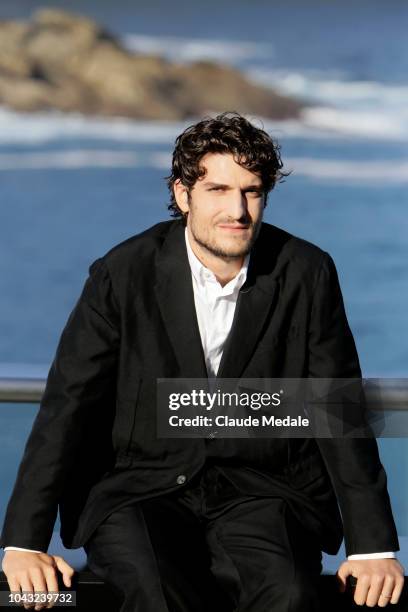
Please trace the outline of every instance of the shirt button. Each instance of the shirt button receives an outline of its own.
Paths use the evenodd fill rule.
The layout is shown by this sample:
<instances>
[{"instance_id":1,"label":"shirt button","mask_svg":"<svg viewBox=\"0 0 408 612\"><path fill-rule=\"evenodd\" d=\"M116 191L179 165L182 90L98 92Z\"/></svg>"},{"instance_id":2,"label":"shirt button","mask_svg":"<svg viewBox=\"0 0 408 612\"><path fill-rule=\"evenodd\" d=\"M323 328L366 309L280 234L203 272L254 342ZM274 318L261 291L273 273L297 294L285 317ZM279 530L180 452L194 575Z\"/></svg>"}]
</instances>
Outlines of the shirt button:
<instances>
[{"instance_id":1,"label":"shirt button","mask_svg":"<svg viewBox=\"0 0 408 612\"><path fill-rule=\"evenodd\" d=\"M178 476L177 475L176 483L182 485L180 484L184 484L186 481L186 476L182 474Z\"/></svg>"}]
</instances>

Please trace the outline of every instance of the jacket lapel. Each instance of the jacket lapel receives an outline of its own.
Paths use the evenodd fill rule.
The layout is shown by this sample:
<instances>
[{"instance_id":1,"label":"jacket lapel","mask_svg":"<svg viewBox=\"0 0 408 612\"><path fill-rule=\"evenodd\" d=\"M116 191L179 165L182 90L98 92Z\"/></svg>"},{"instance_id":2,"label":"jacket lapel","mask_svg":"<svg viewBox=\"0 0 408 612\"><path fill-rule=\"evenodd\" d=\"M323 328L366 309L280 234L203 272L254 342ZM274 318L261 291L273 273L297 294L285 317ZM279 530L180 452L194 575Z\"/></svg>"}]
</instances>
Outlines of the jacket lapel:
<instances>
[{"instance_id":1,"label":"jacket lapel","mask_svg":"<svg viewBox=\"0 0 408 612\"><path fill-rule=\"evenodd\" d=\"M224 348L223 354L218 372L217 378L235 378L240 376L255 350L276 301L278 292L277 282L272 279L270 274L262 273L262 269L258 266L259 262L259 255L254 249L252 253L248 273L247 280L241 288L238 298L232 326Z\"/></svg>"},{"instance_id":2,"label":"jacket lapel","mask_svg":"<svg viewBox=\"0 0 408 612\"><path fill-rule=\"evenodd\" d=\"M224 348L223 354L218 373L217 378L233 378L240 377L250 360L276 306L279 296L279 287L277 265L277 259L289 235L271 225L263 223L258 237L251 252L251 257L246 280L239 293L232 326Z\"/></svg>"},{"instance_id":3,"label":"jacket lapel","mask_svg":"<svg viewBox=\"0 0 408 612\"><path fill-rule=\"evenodd\" d=\"M207 378L207 373L195 308L193 288L190 269L185 242L184 227L181 222L175 222L165 240L157 258L157 281L155 287L159 308L179 365L183 378Z\"/></svg>"}]
</instances>

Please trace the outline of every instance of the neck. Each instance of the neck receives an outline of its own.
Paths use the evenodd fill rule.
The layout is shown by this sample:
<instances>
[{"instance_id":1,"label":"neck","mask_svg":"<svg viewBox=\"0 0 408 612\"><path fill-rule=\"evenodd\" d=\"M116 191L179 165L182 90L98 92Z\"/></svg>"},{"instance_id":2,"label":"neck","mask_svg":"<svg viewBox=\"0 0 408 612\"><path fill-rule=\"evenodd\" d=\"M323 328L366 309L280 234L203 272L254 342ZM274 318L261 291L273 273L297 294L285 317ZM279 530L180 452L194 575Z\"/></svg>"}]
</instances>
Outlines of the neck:
<instances>
[{"instance_id":1,"label":"neck","mask_svg":"<svg viewBox=\"0 0 408 612\"><path fill-rule=\"evenodd\" d=\"M214 274L218 282L223 286L236 277L242 267L244 260L244 256L236 257L224 257L216 255L198 243L191 234L190 228L188 228L188 237L191 248L193 252L200 262Z\"/></svg>"}]
</instances>

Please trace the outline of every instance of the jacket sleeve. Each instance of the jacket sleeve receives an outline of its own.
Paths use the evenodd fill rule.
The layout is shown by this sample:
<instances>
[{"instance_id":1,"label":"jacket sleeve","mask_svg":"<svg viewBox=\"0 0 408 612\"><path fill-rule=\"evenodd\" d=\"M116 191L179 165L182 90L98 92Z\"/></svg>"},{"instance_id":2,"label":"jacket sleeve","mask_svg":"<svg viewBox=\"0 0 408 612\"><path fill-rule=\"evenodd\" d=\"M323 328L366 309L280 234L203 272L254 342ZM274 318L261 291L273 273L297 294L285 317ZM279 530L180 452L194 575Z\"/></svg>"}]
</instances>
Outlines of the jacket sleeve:
<instances>
[{"instance_id":1,"label":"jacket sleeve","mask_svg":"<svg viewBox=\"0 0 408 612\"><path fill-rule=\"evenodd\" d=\"M11 498L8 505L0 544L47 551L57 514L59 500L64 488L64 484L81 444L86 442L84 431L90 432L89 423L96 422L102 417L101 411L106 409L106 394L111 394L116 385L118 350L120 336L118 310L113 293L109 274L104 259L99 259L92 264L81 295L69 317L60 339L54 360L51 366L41 404L26 445Z\"/></svg>"},{"instance_id":2,"label":"jacket sleeve","mask_svg":"<svg viewBox=\"0 0 408 612\"><path fill-rule=\"evenodd\" d=\"M351 437L315 438L333 484L341 511L344 528L346 551L347 555L399 550L399 545L388 493L385 472L380 460L376 440L373 436L367 437ZM336 268L331 257L326 252L323 257L314 288L309 335L309 377L332 379L361 379L360 365L353 337L348 324ZM344 409L346 418L348 406ZM353 415L349 415L352 422Z\"/></svg>"}]
</instances>

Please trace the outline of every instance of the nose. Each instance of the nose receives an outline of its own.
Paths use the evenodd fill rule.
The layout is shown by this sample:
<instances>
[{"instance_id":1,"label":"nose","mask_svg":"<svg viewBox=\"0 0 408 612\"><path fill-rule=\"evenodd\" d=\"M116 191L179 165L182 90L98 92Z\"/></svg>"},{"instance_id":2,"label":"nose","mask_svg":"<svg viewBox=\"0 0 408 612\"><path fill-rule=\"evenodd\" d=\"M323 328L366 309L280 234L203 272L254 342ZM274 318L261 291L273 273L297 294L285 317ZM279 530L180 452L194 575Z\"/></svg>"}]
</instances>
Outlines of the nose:
<instances>
[{"instance_id":1,"label":"nose","mask_svg":"<svg viewBox=\"0 0 408 612\"><path fill-rule=\"evenodd\" d=\"M228 199L227 211L226 211L231 218L236 221L243 220L247 218L247 201L246 194L241 192L240 190L234 190L230 192Z\"/></svg>"}]
</instances>

